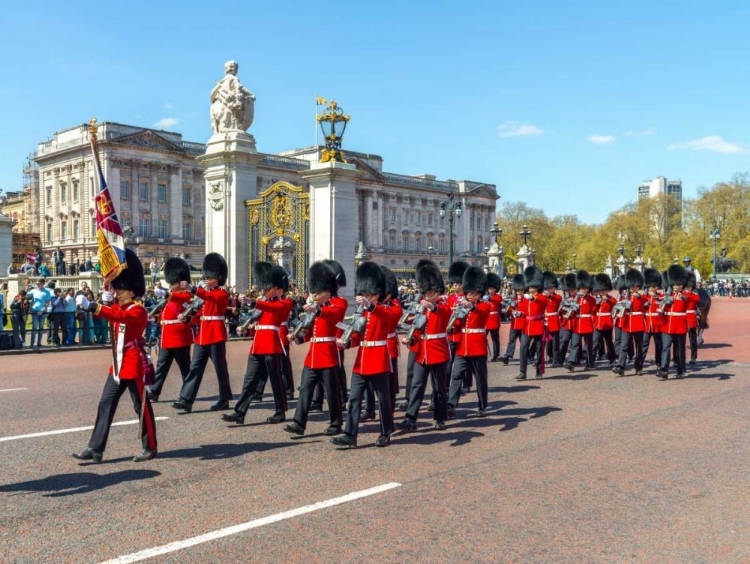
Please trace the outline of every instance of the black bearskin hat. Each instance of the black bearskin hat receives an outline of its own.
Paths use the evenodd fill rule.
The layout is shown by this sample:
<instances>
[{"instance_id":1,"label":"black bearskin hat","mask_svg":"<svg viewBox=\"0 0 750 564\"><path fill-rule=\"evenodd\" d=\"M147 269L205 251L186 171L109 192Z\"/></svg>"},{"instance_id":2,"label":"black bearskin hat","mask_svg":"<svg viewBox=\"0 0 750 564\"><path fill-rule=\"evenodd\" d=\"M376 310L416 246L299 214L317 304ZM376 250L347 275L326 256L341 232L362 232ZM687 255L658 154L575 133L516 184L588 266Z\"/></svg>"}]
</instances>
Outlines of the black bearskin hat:
<instances>
[{"instance_id":1,"label":"black bearskin hat","mask_svg":"<svg viewBox=\"0 0 750 564\"><path fill-rule=\"evenodd\" d=\"M222 286L227 282L228 267L224 257L218 253L209 253L204 257L203 266L203 274L204 278L218 278L218 286Z\"/></svg>"},{"instance_id":2,"label":"black bearskin hat","mask_svg":"<svg viewBox=\"0 0 750 564\"><path fill-rule=\"evenodd\" d=\"M253 266L253 281L260 291L265 292L275 285L274 282L273 275L274 265L271 263L263 261L258 261Z\"/></svg>"},{"instance_id":3,"label":"black bearskin hat","mask_svg":"<svg viewBox=\"0 0 750 564\"><path fill-rule=\"evenodd\" d=\"M553 288L557 289L559 286L558 280L554 272L550 271L543 271L543 289L549 288Z\"/></svg>"},{"instance_id":4,"label":"black bearskin hat","mask_svg":"<svg viewBox=\"0 0 750 564\"><path fill-rule=\"evenodd\" d=\"M397 279L395 275L389 268L385 266L381 266L385 276L385 294L381 296L384 300L389 294L391 299L398 298L398 284Z\"/></svg>"},{"instance_id":5,"label":"black bearskin hat","mask_svg":"<svg viewBox=\"0 0 750 564\"><path fill-rule=\"evenodd\" d=\"M142 263L135 253L130 249L126 249L126 254L127 268L120 273L117 277L112 280L111 285L113 289L127 290L131 290L136 298L144 296L146 292L144 273Z\"/></svg>"},{"instance_id":6,"label":"black bearskin hat","mask_svg":"<svg viewBox=\"0 0 750 564\"><path fill-rule=\"evenodd\" d=\"M630 289L637 287L643 288L644 284L644 278L642 274L639 270L633 268L629 268L625 275L627 284Z\"/></svg>"},{"instance_id":7,"label":"black bearskin hat","mask_svg":"<svg viewBox=\"0 0 750 564\"><path fill-rule=\"evenodd\" d=\"M619 275L617 279L617 290L618 292L622 292L629 289L629 287L625 276L623 275Z\"/></svg>"},{"instance_id":8,"label":"black bearskin hat","mask_svg":"<svg viewBox=\"0 0 750 564\"><path fill-rule=\"evenodd\" d=\"M543 273L541 269L537 266L532 266L527 267L524 271L524 278L526 287L529 288L533 287L539 290L543 290Z\"/></svg>"},{"instance_id":9,"label":"black bearskin hat","mask_svg":"<svg viewBox=\"0 0 750 564\"><path fill-rule=\"evenodd\" d=\"M289 292L289 280L288 275L285 269L277 265L273 265L272 274L272 282L274 286L281 289L285 292Z\"/></svg>"},{"instance_id":10,"label":"black bearskin hat","mask_svg":"<svg viewBox=\"0 0 750 564\"><path fill-rule=\"evenodd\" d=\"M331 259L322 261L332 267L336 275L337 283L339 288L346 287L347 283L345 272L343 268L339 262Z\"/></svg>"},{"instance_id":11,"label":"black bearskin hat","mask_svg":"<svg viewBox=\"0 0 750 564\"><path fill-rule=\"evenodd\" d=\"M608 292L613 290L613 285L610 276L605 273L594 274L593 283L593 292L603 291Z\"/></svg>"},{"instance_id":12,"label":"black bearskin hat","mask_svg":"<svg viewBox=\"0 0 750 564\"><path fill-rule=\"evenodd\" d=\"M445 286L443 277L438 267L433 264L427 264L416 271L416 282L420 292L433 291L437 292L441 295L445 293Z\"/></svg>"},{"instance_id":13,"label":"black bearskin hat","mask_svg":"<svg viewBox=\"0 0 750 564\"><path fill-rule=\"evenodd\" d=\"M187 263L183 258L177 257L170 257L164 264L164 276L167 284L172 285L183 281L187 282L191 282L190 269Z\"/></svg>"},{"instance_id":14,"label":"black bearskin hat","mask_svg":"<svg viewBox=\"0 0 750 564\"><path fill-rule=\"evenodd\" d=\"M585 270L579 270L575 273L576 285L576 289L586 288L591 289L592 287L592 278L590 274Z\"/></svg>"},{"instance_id":15,"label":"black bearskin hat","mask_svg":"<svg viewBox=\"0 0 750 564\"><path fill-rule=\"evenodd\" d=\"M669 286L673 286L677 285L686 286L688 279L688 271L683 267L679 265L670 265L667 270L667 275Z\"/></svg>"},{"instance_id":16,"label":"black bearskin hat","mask_svg":"<svg viewBox=\"0 0 750 564\"><path fill-rule=\"evenodd\" d=\"M697 285L697 280L695 275L693 271L688 271L688 281L686 286L691 289L695 289Z\"/></svg>"},{"instance_id":17,"label":"black bearskin hat","mask_svg":"<svg viewBox=\"0 0 750 564\"><path fill-rule=\"evenodd\" d=\"M451 284L461 284L462 282L465 271L469 268L469 264L463 261L456 261L450 265L448 275L448 282Z\"/></svg>"},{"instance_id":18,"label":"black bearskin hat","mask_svg":"<svg viewBox=\"0 0 750 564\"><path fill-rule=\"evenodd\" d=\"M418 271L423 267L429 265L433 266L437 268L437 265L432 260L426 259L420 259L416 264L415 269L415 273Z\"/></svg>"},{"instance_id":19,"label":"black bearskin hat","mask_svg":"<svg viewBox=\"0 0 750 564\"><path fill-rule=\"evenodd\" d=\"M644 279L645 287L662 287L662 276L657 269L651 268L646 268L644 272Z\"/></svg>"},{"instance_id":20,"label":"black bearskin hat","mask_svg":"<svg viewBox=\"0 0 750 564\"><path fill-rule=\"evenodd\" d=\"M577 290L577 282L575 273L566 273L562 278L562 282L563 290L568 291L573 291Z\"/></svg>"},{"instance_id":21,"label":"black bearskin hat","mask_svg":"<svg viewBox=\"0 0 750 564\"><path fill-rule=\"evenodd\" d=\"M464 293L473 292L477 292L483 296L487 290L487 276L481 267L473 266L469 266L465 271L462 278L462 288Z\"/></svg>"},{"instance_id":22,"label":"black bearskin hat","mask_svg":"<svg viewBox=\"0 0 750 564\"><path fill-rule=\"evenodd\" d=\"M334 296L338 289L336 278L336 274L332 267L327 263L323 261L319 261L314 263L309 267L307 275L307 283L308 291L312 294L325 292L329 292Z\"/></svg>"},{"instance_id":23,"label":"black bearskin hat","mask_svg":"<svg viewBox=\"0 0 750 564\"><path fill-rule=\"evenodd\" d=\"M514 291L526 291L525 280L523 274L515 274L512 278L512 287Z\"/></svg>"},{"instance_id":24,"label":"black bearskin hat","mask_svg":"<svg viewBox=\"0 0 750 564\"><path fill-rule=\"evenodd\" d=\"M488 288L494 288L499 292L502 287L502 279L496 274L491 272L487 274L487 284Z\"/></svg>"},{"instance_id":25,"label":"black bearskin hat","mask_svg":"<svg viewBox=\"0 0 750 564\"><path fill-rule=\"evenodd\" d=\"M365 261L360 264L356 271L355 288L355 295L361 295L366 293L371 294L378 294L381 301L385 298L386 286L385 274L377 263L370 261Z\"/></svg>"}]
</instances>

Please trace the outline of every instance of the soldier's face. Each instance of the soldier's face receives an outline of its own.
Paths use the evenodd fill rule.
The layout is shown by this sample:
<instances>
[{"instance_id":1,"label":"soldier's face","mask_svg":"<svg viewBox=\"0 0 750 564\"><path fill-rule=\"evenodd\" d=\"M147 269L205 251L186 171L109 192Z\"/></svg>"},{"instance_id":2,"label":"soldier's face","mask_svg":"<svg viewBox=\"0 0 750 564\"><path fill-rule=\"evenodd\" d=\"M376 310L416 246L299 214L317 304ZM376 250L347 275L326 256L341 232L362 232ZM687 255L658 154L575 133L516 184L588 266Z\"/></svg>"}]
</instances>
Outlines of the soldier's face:
<instances>
[{"instance_id":1,"label":"soldier's face","mask_svg":"<svg viewBox=\"0 0 750 564\"><path fill-rule=\"evenodd\" d=\"M466 297L470 302L476 302L481 296L479 292L478 292L470 291L472 292L467 292Z\"/></svg>"},{"instance_id":2,"label":"soldier's face","mask_svg":"<svg viewBox=\"0 0 750 564\"><path fill-rule=\"evenodd\" d=\"M204 278L204 281L207 287L211 288L215 287L218 283L218 279L216 278Z\"/></svg>"},{"instance_id":3,"label":"soldier's face","mask_svg":"<svg viewBox=\"0 0 750 564\"><path fill-rule=\"evenodd\" d=\"M494 296L497 292L498 291L494 288L492 287L488 289L489 294L492 296Z\"/></svg>"},{"instance_id":4,"label":"soldier's face","mask_svg":"<svg viewBox=\"0 0 750 564\"><path fill-rule=\"evenodd\" d=\"M425 291L423 296L426 300L431 301L437 299L439 296L438 292L437 292L433 290L429 290Z\"/></svg>"}]
</instances>

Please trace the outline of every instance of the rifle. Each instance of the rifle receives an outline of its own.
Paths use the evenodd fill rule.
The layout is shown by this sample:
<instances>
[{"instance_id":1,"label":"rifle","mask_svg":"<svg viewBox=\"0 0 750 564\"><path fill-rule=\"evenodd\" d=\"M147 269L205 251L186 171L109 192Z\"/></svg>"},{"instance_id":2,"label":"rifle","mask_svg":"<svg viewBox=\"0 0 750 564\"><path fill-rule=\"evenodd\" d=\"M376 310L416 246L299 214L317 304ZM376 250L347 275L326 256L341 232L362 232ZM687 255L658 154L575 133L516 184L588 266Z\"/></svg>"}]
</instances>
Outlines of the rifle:
<instances>
[{"instance_id":1,"label":"rifle","mask_svg":"<svg viewBox=\"0 0 750 564\"><path fill-rule=\"evenodd\" d=\"M632 308L632 302L630 299L630 290L625 290L617 304L613 307L612 311L612 315L613 319L619 319L623 317L626 311Z\"/></svg>"},{"instance_id":2,"label":"rifle","mask_svg":"<svg viewBox=\"0 0 750 564\"><path fill-rule=\"evenodd\" d=\"M148 311L147 316L151 318L160 313L169 301L169 297L168 296L161 299Z\"/></svg>"},{"instance_id":3,"label":"rifle","mask_svg":"<svg viewBox=\"0 0 750 564\"><path fill-rule=\"evenodd\" d=\"M244 331L247 331L250 326L258 321L262 315L262 311L256 308L252 308L247 312L248 316L246 320L238 327ZM255 301L265 300L264 296Z\"/></svg>"},{"instance_id":4,"label":"rifle","mask_svg":"<svg viewBox=\"0 0 750 564\"><path fill-rule=\"evenodd\" d=\"M657 309L658 313L663 314L666 306L670 306L674 303L674 299L672 295L672 289L670 286L665 293L664 297L660 300L654 300L658 307Z\"/></svg>"},{"instance_id":5,"label":"rifle","mask_svg":"<svg viewBox=\"0 0 750 564\"><path fill-rule=\"evenodd\" d=\"M289 340L302 340L311 326L312 326L316 317L315 313L301 312L296 319L289 320L292 327L289 333ZM310 306L314 303L309 297L307 302Z\"/></svg>"},{"instance_id":6,"label":"rifle","mask_svg":"<svg viewBox=\"0 0 750 564\"><path fill-rule=\"evenodd\" d=\"M204 300L196 296L190 301L182 305L185 310L178 315L178 319L185 323L190 323L194 315L198 312L205 302Z\"/></svg>"},{"instance_id":7,"label":"rifle","mask_svg":"<svg viewBox=\"0 0 750 564\"><path fill-rule=\"evenodd\" d=\"M564 312L563 318L568 320L571 319L572 315L580 310L580 306L575 299L569 297L565 297L561 303L560 312Z\"/></svg>"},{"instance_id":8,"label":"rifle","mask_svg":"<svg viewBox=\"0 0 750 564\"><path fill-rule=\"evenodd\" d=\"M414 334L417 330L421 331L426 327L427 318L424 312L424 307L419 302L422 300L418 300L414 302L411 302L409 310L404 313L399 323L399 327L407 330L406 338L411 344L413 341ZM411 317L411 320L407 322L408 317ZM422 297L418 294L418 298Z\"/></svg>"},{"instance_id":9,"label":"rifle","mask_svg":"<svg viewBox=\"0 0 750 564\"><path fill-rule=\"evenodd\" d=\"M463 320L467 317L470 312L470 310L466 307L458 305L454 307L452 314L448 322L447 328L449 331L452 330L454 323L458 320Z\"/></svg>"},{"instance_id":10,"label":"rifle","mask_svg":"<svg viewBox=\"0 0 750 564\"><path fill-rule=\"evenodd\" d=\"M366 319L364 316L364 308L362 305L358 305L354 313L351 317L344 319L349 323L341 322L337 323L335 326L343 331L341 338L342 341L348 345L352 335L355 332L363 336Z\"/></svg>"},{"instance_id":11,"label":"rifle","mask_svg":"<svg viewBox=\"0 0 750 564\"><path fill-rule=\"evenodd\" d=\"M409 318L415 316L420 307L419 305L422 298L421 292L416 295L415 299L411 301L404 304L403 309L402 315L398 323L398 327L405 329L410 326Z\"/></svg>"}]
</instances>

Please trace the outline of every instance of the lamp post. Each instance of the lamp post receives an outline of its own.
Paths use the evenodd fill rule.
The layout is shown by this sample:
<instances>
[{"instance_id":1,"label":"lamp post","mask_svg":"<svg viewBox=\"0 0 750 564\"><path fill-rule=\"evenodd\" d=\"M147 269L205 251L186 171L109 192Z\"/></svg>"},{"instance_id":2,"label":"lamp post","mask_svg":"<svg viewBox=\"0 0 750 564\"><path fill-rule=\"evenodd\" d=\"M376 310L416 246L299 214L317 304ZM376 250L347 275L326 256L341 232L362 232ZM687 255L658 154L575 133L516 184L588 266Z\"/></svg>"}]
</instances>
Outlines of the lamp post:
<instances>
[{"instance_id":1,"label":"lamp post","mask_svg":"<svg viewBox=\"0 0 750 564\"><path fill-rule=\"evenodd\" d=\"M325 147L322 151L320 162L327 162L331 161L340 162L345 162L344 153L340 150L343 137L347 124L350 119L350 115L344 115L343 109L339 107L335 100L332 100L325 109L322 114L316 117L322 131L325 143Z\"/></svg>"},{"instance_id":2,"label":"lamp post","mask_svg":"<svg viewBox=\"0 0 750 564\"><path fill-rule=\"evenodd\" d=\"M454 250L453 229L454 215L460 218L462 211L462 203L454 200L454 194L451 193L448 199L440 204L440 209L439 211L440 217L444 217L448 214L449 228L449 249L448 264L449 268L453 261Z\"/></svg>"},{"instance_id":3,"label":"lamp post","mask_svg":"<svg viewBox=\"0 0 750 564\"><path fill-rule=\"evenodd\" d=\"M491 235L493 235L494 241L499 247L500 243L500 237L502 236L503 230L504 229L499 228L499 225L497 221L493 223L493 227L490 231Z\"/></svg>"},{"instance_id":4,"label":"lamp post","mask_svg":"<svg viewBox=\"0 0 750 564\"><path fill-rule=\"evenodd\" d=\"M484 255L483 253L484 259L484 263L483 268L486 274L487 273L489 272L489 247L485 245L484 250Z\"/></svg>"},{"instance_id":5,"label":"lamp post","mask_svg":"<svg viewBox=\"0 0 750 564\"><path fill-rule=\"evenodd\" d=\"M573 271L576 271L576 263L577 255L578 254L574 253L572 255L573 262L573 266L572 264Z\"/></svg>"},{"instance_id":6,"label":"lamp post","mask_svg":"<svg viewBox=\"0 0 750 564\"><path fill-rule=\"evenodd\" d=\"M527 244L527 239L530 237L531 233L526 224L523 225L523 230L519 233L523 238L523 243L525 247Z\"/></svg>"},{"instance_id":7,"label":"lamp post","mask_svg":"<svg viewBox=\"0 0 750 564\"><path fill-rule=\"evenodd\" d=\"M713 259L712 276L712 280L716 280L716 258L717 242L720 238L720 232L715 224L709 235L713 242Z\"/></svg>"},{"instance_id":8,"label":"lamp post","mask_svg":"<svg viewBox=\"0 0 750 564\"><path fill-rule=\"evenodd\" d=\"M428 254L431 261L432 252L433 254L433 248L431 244L429 247L428 245Z\"/></svg>"}]
</instances>

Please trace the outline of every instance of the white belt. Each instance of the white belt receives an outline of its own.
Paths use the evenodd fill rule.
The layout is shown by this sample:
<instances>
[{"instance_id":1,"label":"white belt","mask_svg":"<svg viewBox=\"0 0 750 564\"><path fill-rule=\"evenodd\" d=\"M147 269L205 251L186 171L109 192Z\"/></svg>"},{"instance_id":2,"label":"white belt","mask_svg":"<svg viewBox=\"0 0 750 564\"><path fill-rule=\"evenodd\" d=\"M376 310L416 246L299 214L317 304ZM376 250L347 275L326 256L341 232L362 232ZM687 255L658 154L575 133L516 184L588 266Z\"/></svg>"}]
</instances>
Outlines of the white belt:
<instances>
[{"instance_id":1,"label":"white belt","mask_svg":"<svg viewBox=\"0 0 750 564\"><path fill-rule=\"evenodd\" d=\"M397 337L397 333L395 332L394 332L387 335L387 339L393 339Z\"/></svg>"},{"instance_id":2,"label":"white belt","mask_svg":"<svg viewBox=\"0 0 750 564\"><path fill-rule=\"evenodd\" d=\"M282 322L281 325L282 326L286 327L288 326L288 322L284 321L286 322Z\"/></svg>"},{"instance_id":3,"label":"white belt","mask_svg":"<svg viewBox=\"0 0 750 564\"><path fill-rule=\"evenodd\" d=\"M631 316L644 315L644 312L629 312L627 313Z\"/></svg>"},{"instance_id":4,"label":"white belt","mask_svg":"<svg viewBox=\"0 0 750 564\"><path fill-rule=\"evenodd\" d=\"M184 324L184 321L177 319L173 320L164 320L160 321L160 324L163 325Z\"/></svg>"},{"instance_id":5,"label":"white belt","mask_svg":"<svg viewBox=\"0 0 750 564\"><path fill-rule=\"evenodd\" d=\"M548 317L558 316L559 314L558 312L554 312L546 313L545 311L545 316Z\"/></svg>"},{"instance_id":6,"label":"white belt","mask_svg":"<svg viewBox=\"0 0 750 564\"><path fill-rule=\"evenodd\" d=\"M425 334L421 336L422 341L423 340L429 340L445 338L447 337L447 333L440 333L436 334Z\"/></svg>"},{"instance_id":7,"label":"white belt","mask_svg":"<svg viewBox=\"0 0 750 564\"><path fill-rule=\"evenodd\" d=\"M593 314L580 314L576 317L581 318L592 318L593 316Z\"/></svg>"},{"instance_id":8,"label":"white belt","mask_svg":"<svg viewBox=\"0 0 750 564\"><path fill-rule=\"evenodd\" d=\"M328 337L312 337L310 341L312 343L334 342L338 339L335 337L330 336Z\"/></svg>"},{"instance_id":9,"label":"white belt","mask_svg":"<svg viewBox=\"0 0 750 564\"><path fill-rule=\"evenodd\" d=\"M269 330L278 332L280 330L278 326L268 325L255 325L255 329L256 331L261 330Z\"/></svg>"},{"instance_id":10,"label":"white belt","mask_svg":"<svg viewBox=\"0 0 750 564\"><path fill-rule=\"evenodd\" d=\"M373 347L384 346L388 345L386 340L380 340L378 341L362 341L359 346L362 347Z\"/></svg>"},{"instance_id":11,"label":"white belt","mask_svg":"<svg viewBox=\"0 0 750 564\"><path fill-rule=\"evenodd\" d=\"M651 317L657 317L663 315L662 313L647 313L644 315Z\"/></svg>"},{"instance_id":12,"label":"white belt","mask_svg":"<svg viewBox=\"0 0 750 564\"><path fill-rule=\"evenodd\" d=\"M218 320L222 321L226 320L224 316L202 316L201 319L203 321L218 321Z\"/></svg>"},{"instance_id":13,"label":"white belt","mask_svg":"<svg viewBox=\"0 0 750 564\"><path fill-rule=\"evenodd\" d=\"M693 314L697 313L697 310L688 310L685 312L689 314L693 313Z\"/></svg>"},{"instance_id":14,"label":"white belt","mask_svg":"<svg viewBox=\"0 0 750 564\"><path fill-rule=\"evenodd\" d=\"M687 314L683 312L667 312L667 315L670 316L686 316Z\"/></svg>"},{"instance_id":15,"label":"white belt","mask_svg":"<svg viewBox=\"0 0 750 564\"><path fill-rule=\"evenodd\" d=\"M600 317L604 316L609 317L611 316L611 311L609 312L597 312L596 316Z\"/></svg>"},{"instance_id":16,"label":"white belt","mask_svg":"<svg viewBox=\"0 0 750 564\"><path fill-rule=\"evenodd\" d=\"M493 311L488 314L490 315L499 315L499 312L495 311Z\"/></svg>"},{"instance_id":17,"label":"white belt","mask_svg":"<svg viewBox=\"0 0 750 564\"><path fill-rule=\"evenodd\" d=\"M486 333L486 329L482 328L465 328L461 330L464 333Z\"/></svg>"}]
</instances>

